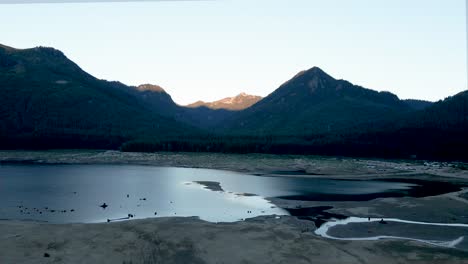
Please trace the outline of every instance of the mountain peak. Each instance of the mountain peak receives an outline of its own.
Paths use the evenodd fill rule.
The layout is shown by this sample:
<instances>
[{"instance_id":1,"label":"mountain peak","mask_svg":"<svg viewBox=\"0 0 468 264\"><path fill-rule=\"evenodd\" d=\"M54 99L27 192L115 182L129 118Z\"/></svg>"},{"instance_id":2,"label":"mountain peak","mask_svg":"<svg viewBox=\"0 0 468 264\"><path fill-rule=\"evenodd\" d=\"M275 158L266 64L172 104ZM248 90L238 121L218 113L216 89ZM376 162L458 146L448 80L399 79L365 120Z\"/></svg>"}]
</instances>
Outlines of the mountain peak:
<instances>
[{"instance_id":1,"label":"mountain peak","mask_svg":"<svg viewBox=\"0 0 468 264\"><path fill-rule=\"evenodd\" d=\"M35 55L34 59L37 61L35 62L39 61L38 58L52 58L52 59L56 58L67 59L63 52L57 49L50 47L38 46L33 48L21 49L14 48L6 45L0 44L0 50L6 51L10 53L21 53L25 55L25 57L30 57L31 53Z\"/></svg>"},{"instance_id":2,"label":"mountain peak","mask_svg":"<svg viewBox=\"0 0 468 264\"><path fill-rule=\"evenodd\" d=\"M161 93L165 93L165 90L161 87L157 85L149 84L143 84L136 87L137 89L138 90L142 92L145 91L157 92Z\"/></svg>"},{"instance_id":3,"label":"mountain peak","mask_svg":"<svg viewBox=\"0 0 468 264\"><path fill-rule=\"evenodd\" d=\"M303 74L309 77L315 76L327 78L332 78L332 77L320 68L316 66L315 66L305 71L304 70Z\"/></svg>"},{"instance_id":4,"label":"mountain peak","mask_svg":"<svg viewBox=\"0 0 468 264\"><path fill-rule=\"evenodd\" d=\"M38 54L41 54L41 56L45 56L50 58L67 59L67 58L63 52L57 49L51 47L39 46L34 48L23 50L25 51L32 50Z\"/></svg>"},{"instance_id":5,"label":"mountain peak","mask_svg":"<svg viewBox=\"0 0 468 264\"><path fill-rule=\"evenodd\" d=\"M316 66L314 66L308 70L307 71L307 72L320 73L325 73L322 69Z\"/></svg>"},{"instance_id":6,"label":"mountain peak","mask_svg":"<svg viewBox=\"0 0 468 264\"><path fill-rule=\"evenodd\" d=\"M186 106L193 108L204 106L213 109L239 110L242 110L248 108L262 99L262 97L248 94L243 92L234 97L228 97L212 102L208 102L198 101L193 103Z\"/></svg>"},{"instance_id":7,"label":"mountain peak","mask_svg":"<svg viewBox=\"0 0 468 264\"><path fill-rule=\"evenodd\" d=\"M0 48L6 50L15 50L15 48L11 47L1 44L0 43Z\"/></svg>"},{"instance_id":8,"label":"mountain peak","mask_svg":"<svg viewBox=\"0 0 468 264\"><path fill-rule=\"evenodd\" d=\"M330 76L326 73L320 68L316 66L313 67L307 70L303 70L297 73L292 79L294 79L301 76L305 75L309 76L316 75L323 75Z\"/></svg>"},{"instance_id":9,"label":"mountain peak","mask_svg":"<svg viewBox=\"0 0 468 264\"><path fill-rule=\"evenodd\" d=\"M314 91L318 88L330 85L325 85L325 83L337 81L317 66L312 67L312 68L298 72L295 76L286 82L281 85L280 88L289 87L295 87L295 89L303 89L305 88Z\"/></svg>"}]
</instances>

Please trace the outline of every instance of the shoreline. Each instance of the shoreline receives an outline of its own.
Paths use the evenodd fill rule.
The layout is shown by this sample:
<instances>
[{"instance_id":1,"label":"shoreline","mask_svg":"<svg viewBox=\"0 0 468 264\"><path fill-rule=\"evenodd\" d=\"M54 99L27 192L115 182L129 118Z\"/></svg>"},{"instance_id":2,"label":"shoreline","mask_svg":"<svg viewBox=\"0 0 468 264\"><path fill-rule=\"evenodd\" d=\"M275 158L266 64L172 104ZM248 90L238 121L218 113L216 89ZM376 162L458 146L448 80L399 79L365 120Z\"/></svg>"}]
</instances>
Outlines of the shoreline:
<instances>
[{"instance_id":1,"label":"shoreline","mask_svg":"<svg viewBox=\"0 0 468 264\"><path fill-rule=\"evenodd\" d=\"M256 154L195 153L173 152L143 153L139 152L124 152L109 150L56 150L40 151L0 150L0 165L28 164L61 165L128 165L206 169L214 169L245 173L260 176L302 177L319 178L324 177L334 179L360 179L364 180L371 179L402 178L416 176L421 179L433 179L442 180L447 178L453 181L468 183L468 171L458 162L430 162L419 160L391 160L341 157L290 155Z\"/></svg>"},{"instance_id":2,"label":"shoreline","mask_svg":"<svg viewBox=\"0 0 468 264\"><path fill-rule=\"evenodd\" d=\"M467 263L468 252L459 249L443 248L421 242L396 239L389 239L370 241L344 241L325 238L314 234L316 227L313 221L292 216L260 216L235 222L213 223L201 220L196 217L163 217L101 223L54 224L50 223L12 220L0 220L0 249L0 258L8 263L40 263L49 261L71 263L179 263L183 262L202 263L282 263L329 263L329 256L334 255L339 263L395 263L395 258L400 263ZM468 171L460 169L450 163L429 163L402 161L371 160L308 156L278 156L255 154L249 155L178 153L124 153L113 151L91 151L70 150L29 152L17 151L0 151L0 166L11 164L75 165L94 164L183 167L224 170L269 177L305 177L353 180L410 179L448 182L458 184L468 184ZM302 208L327 207L326 212L331 215L335 214L350 217L396 218L418 221L468 224L467 198L468 188L464 187L461 191L426 197L379 198L368 201L303 201L265 198L280 208ZM212 183L204 183L217 190L222 187ZM404 232L390 226L391 232ZM50 255L50 260L44 257L45 252Z\"/></svg>"},{"instance_id":3,"label":"shoreline","mask_svg":"<svg viewBox=\"0 0 468 264\"><path fill-rule=\"evenodd\" d=\"M400 263L465 263L468 258L468 252L447 248L435 247L419 242L390 239L373 241L341 241L321 238L312 232L315 227L312 222L297 219L290 216L283 216L278 219L270 216L265 216L234 223L211 223L192 217L184 218L176 217L93 224L61 224L56 225L0 221L1 245L0 258L7 263L44 263L52 262L75 263L217 263L330 263L330 256L334 256L333 260L342 263L379 263L386 264L395 263L395 258ZM43 257L47 253L49 258Z\"/></svg>"},{"instance_id":4,"label":"shoreline","mask_svg":"<svg viewBox=\"0 0 468 264\"><path fill-rule=\"evenodd\" d=\"M351 224L368 223L378 223L382 225L386 225L392 222L416 225L447 227L461 227L468 231L468 224L450 223L437 223L413 221L393 218L370 218L348 217L347 219L332 221L325 223L314 231L314 233L325 238L338 240L351 241L369 241L385 239L410 240L425 243L436 246L454 248L464 240L465 236L459 236L453 240L442 240L415 238L391 235L383 235L351 237L334 236L329 234L330 229L337 226L341 226L343 228ZM468 250L466 247L465 251Z\"/></svg>"}]
</instances>

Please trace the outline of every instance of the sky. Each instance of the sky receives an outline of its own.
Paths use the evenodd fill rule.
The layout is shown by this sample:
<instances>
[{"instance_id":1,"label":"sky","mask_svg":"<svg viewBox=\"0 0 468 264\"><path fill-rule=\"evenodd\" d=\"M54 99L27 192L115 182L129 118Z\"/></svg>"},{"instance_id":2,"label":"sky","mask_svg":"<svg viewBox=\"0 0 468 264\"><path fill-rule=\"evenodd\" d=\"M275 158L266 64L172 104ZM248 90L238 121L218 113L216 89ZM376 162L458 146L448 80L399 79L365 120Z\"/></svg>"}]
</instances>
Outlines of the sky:
<instances>
[{"instance_id":1,"label":"sky","mask_svg":"<svg viewBox=\"0 0 468 264\"><path fill-rule=\"evenodd\" d=\"M184 105L198 100L211 101L245 92L251 94L266 96L300 71L317 66L337 79L343 79L370 89L393 92L403 99L412 98L436 101L467 89L467 53L466 4L464 0L352 0L286 0L160 1L148 2L90 3L4 4L14 0L0 0L0 43L17 48L29 48L37 46L50 46L58 49L92 75L102 79L117 80L129 85L148 83L160 85L171 95L175 102ZM33 2L38 0L21 0Z\"/></svg>"}]
</instances>

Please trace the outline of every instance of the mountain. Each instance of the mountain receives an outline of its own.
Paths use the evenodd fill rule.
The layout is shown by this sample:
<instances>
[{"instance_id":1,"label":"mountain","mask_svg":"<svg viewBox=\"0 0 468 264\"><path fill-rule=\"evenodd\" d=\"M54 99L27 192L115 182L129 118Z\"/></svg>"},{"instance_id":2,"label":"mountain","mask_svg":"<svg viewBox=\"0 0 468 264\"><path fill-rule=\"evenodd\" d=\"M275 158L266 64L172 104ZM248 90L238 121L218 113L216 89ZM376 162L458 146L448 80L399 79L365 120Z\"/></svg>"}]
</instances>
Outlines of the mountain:
<instances>
[{"instance_id":1,"label":"mountain","mask_svg":"<svg viewBox=\"0 0 468 264\"><path fill-rule=\"evenodd\" d=\"M153 111L144 104L139 97L133 95L135 89L116 82L109 82L95 78L84 71L58 50L51 48L40 47L29 49L16 49L5 46L0 46L0 91L2 95L0 99L0 147L46 147L117 147L125 140L146 135L157 136L185 134L193 130L188 126L180 123L171 118L165 117ZM140 87L140 93L146 93L145 87Z\"/></svg>"},{"instance_id":2,"label":"mountain","mask_svg":"<svg viewBox=\"0 0 468 264\"><path fill-rule=\"evenodd\" d=\"M157 85L149 84L143 84L136 87L136 90L143 92L149 92L162 93L167 94L165 90L161 87Z\"/></svg>"},{"instance_id":3,"label":"mountain","mask_svg":"<svg viewBox=\"0 0 468 264\"><path fill-rule=\"evenodd\" d=\"M432 105L433 103L433 102L421 100L409 99L407 99L403 101L413 109L416 110L422 110Z\"/></svg>"},{"instance_id":4,"label":"mountain","mask_svg":"<svg viewBox=\"0 0 468 264\"><path fill-rule=\"evenodd\" d=\"M128 87L116 82L114 88L123 90L139 100L140 103L153 112L158 114L175 120L182 123L205 130L210 130L219 124L228 117L232 116L235 112L224 109L213 109L203 106L193 108L181 106L176 104L168 93L161 86L150 84L145 84L134 87Z\"/></svg>"},{"instance_id":5,"label":"mountain","mask_svg":"<svg viewBox=\"0 0 468 264\"><path fill-rule=\"evenodd\" d=\"M393 157L415 157L423 159L468 160L468 119L468 90L447 98L438 102L434 103L422 110L411 112L402 119L394 120L385 124L381 124L379 128L375 129L365 129L351 136L346 139L347 144L351 144L359 147L361 152L365 148L368 155L377 155L381 156L385 155Z\"/></svg>"},{"instance_id":6,"label":"mountain","mask_svg":"<svg viewBox=\"0 0 468 264\"><path fill-rule=\"evenodd\" d=\"M299 73L266 97L249 107L241 110L212 109L206 106L186 107L177 105L166 91L158 85L145 84L138 86L128 86L119 82L100 80L85 72L57 49L40 47L22 50L0 45L0 149L43 148L119 148L126 151L199 151L246 153L309 154L403 158L414 157L429 159L468 160L468 90L434 103L415 100L401 100L395 95L388 92L378 92L355 85L347 81L335 79L317 67ZM225 104L233 105L242 100L232 98L221 101ZM240 98L249 97L241 94Z\"/></svg>"},{"instance_id":7,"label":"mountain","mask_svg":"<svg viewBox=\"0 0 468 264\"><path fill-rule=\"evenodd\" d=\"M249 95L245 93L241 93L234 97L229 97L216 101L212 102L208 102L198 101L194 103L187 105L187 107L194 108L203 106L212 109L221 109L232 110L236 111L239 110L243 110L250 107L262 99L262 96Z\"/></svg>"},{"instance_id":8,"label":"mountain","mask_svg":"<svg viewBox=\"0 0 468 264\"><path fill-rule=\"evenodd\" d=\"M417 117L424 126L441 127L450 127L462 129L466 129L468 124L468 91L465 90L453 96L448 97L444 100L435 103L428 107L422 112Z\"/></svg>"},{"instance_id":9,"label":"mountain","mask_svg":"<svg viewBox=\"0 0 468 264\"><path fill-rule=\"evenodd\" d=\"M301 72L285 83L272 93L251 107L244 110L227 120L222 131L237 134L276 135L306 135L322 133L338 133L364 124L380 122L400 115L412 111L411 107L393 94L388 92L379 92L354 85L347 81L335 79L316 66L306 71Z\"/></svg>"}]
</instances>

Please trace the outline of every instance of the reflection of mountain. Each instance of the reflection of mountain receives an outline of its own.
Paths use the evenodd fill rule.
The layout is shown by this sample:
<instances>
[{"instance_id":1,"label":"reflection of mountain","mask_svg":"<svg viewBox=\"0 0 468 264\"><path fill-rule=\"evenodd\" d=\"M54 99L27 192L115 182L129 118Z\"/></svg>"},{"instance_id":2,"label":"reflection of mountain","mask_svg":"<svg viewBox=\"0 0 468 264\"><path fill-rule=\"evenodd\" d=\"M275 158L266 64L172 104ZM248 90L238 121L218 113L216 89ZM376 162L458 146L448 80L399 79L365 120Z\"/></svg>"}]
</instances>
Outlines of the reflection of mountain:
<instances>
[{"instance_id":1,"label":"reflection of mountain","mask_svg":"<svg viewBox=\"0 0 468 264\"><path fill-rule=\"evenodd\" d=\"M175 104L170 95L159 86L148 84L132 87L121 83L99 80L85 72L59 51L51 48L16 49L0 45L0 143L0 148L117 148L125 143L123 150L154 151L163 150L178 151L258 152L302 154L317 154L404 157L414 156L430 158L468 158L468 123L468 91L463 92L436 103L414 100L401 100L395 95L388 92L378 92L335 79L317 67L298 74L263 99L245 94L194 107L185 107Z\"/></svg>"}]
</instances>

